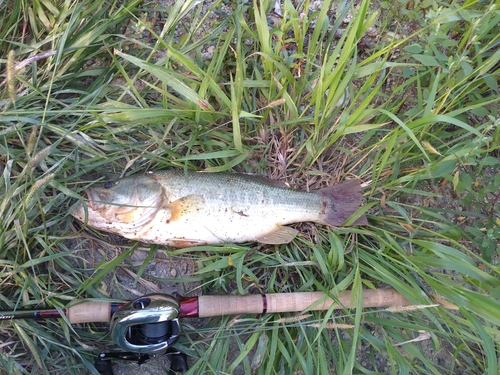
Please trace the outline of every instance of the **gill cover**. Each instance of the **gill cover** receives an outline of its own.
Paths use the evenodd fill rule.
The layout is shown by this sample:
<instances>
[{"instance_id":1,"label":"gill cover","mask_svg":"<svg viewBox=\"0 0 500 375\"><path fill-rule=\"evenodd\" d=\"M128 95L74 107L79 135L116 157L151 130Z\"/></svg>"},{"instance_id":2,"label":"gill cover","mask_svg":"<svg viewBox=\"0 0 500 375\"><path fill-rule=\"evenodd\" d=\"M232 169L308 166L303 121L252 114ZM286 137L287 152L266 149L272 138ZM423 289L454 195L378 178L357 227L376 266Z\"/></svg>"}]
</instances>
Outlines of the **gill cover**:
<instances>
[{"instance_id":1,"label":"gill cover","mask_svg":"<svg viewBox=\"0 0 500 375\"><path fill-rule=\"evenodd\" d=\"M128 231L132 231L144 225L151 220L164 203L165 199L164 189L156 180L148 176L134 176L121 179L115 182L108 182L96 188L90 188L85 191L87 198L88 224L101 229ZM85 222L85 210L82 203L76 207L73 215L80 220Z\"/></svg>"}]
</instances>

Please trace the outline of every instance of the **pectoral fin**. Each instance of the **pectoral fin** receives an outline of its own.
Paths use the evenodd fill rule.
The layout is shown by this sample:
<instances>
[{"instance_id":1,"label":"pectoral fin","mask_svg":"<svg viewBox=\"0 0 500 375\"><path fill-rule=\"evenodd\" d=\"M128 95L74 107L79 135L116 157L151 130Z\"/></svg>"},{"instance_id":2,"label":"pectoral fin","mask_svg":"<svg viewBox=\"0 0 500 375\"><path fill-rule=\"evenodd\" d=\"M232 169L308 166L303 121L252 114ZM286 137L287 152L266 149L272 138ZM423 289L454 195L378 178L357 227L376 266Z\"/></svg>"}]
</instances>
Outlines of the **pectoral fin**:
<instances>
[{"instance_id":1,"label":"pectoral fin","mask_svg":"<svg viewBox=\"0 0 500 375\"><path fill-rule=\"evenodd\" d=\"M171 216L168 221L173 221L178 220L187 215L194 214L200 211L203 207L205 200L202 195L192 194L179 199L168 204L165 208L171 212Z\"/></svg>"},{"instance_id":2,"label":"pectoral fin","mask_svg":"<svg viewBox=\"0 0 500 375\"><path fill-rule=\"evenodd\" d=\"M263 235L257 237L257 241L266 244L281 244L288 243L294 239L298 232L298 230L288 227L284 226L282 227L277 227L273 230Z\"/></svg>"}]
</instances>

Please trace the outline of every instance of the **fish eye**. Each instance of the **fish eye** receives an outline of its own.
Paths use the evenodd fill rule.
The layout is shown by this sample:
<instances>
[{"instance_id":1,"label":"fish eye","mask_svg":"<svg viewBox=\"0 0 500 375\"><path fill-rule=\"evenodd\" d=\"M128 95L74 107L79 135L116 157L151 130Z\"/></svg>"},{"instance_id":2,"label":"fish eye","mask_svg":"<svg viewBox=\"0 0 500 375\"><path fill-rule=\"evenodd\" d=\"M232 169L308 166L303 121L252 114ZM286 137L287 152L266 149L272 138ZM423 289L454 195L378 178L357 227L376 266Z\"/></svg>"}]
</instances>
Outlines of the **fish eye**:
<instances>
[{"instance_id":1,"label":"fish eye","mask_svg":"<svg viewBox=\"0 0 500 375\"><path fill-rule=\"evenodd\" d=\"M113 187L114 185L115 187L115 182L109 181L105 183L104 186L105 189L109 189Z\"/></svg>"}]
</instances>

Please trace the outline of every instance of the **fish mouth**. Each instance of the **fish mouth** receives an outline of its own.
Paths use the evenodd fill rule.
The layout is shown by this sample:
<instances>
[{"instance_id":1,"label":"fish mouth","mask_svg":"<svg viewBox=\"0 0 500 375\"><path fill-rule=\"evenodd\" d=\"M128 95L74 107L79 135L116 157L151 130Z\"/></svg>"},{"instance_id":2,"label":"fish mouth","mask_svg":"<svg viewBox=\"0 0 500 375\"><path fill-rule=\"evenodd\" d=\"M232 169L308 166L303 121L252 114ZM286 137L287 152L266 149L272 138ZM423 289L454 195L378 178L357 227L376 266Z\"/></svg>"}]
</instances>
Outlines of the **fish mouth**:
<instances>
[{"instance_id":1,"label":"fish mouth","mask_svg":"<svg viewBox=\"0 0 500 375\"><path fill-rule=\"evenodd\" d=\"M72 215L73 216L77 218L81 221L83 221L85 216L85 205L90 210L94 211L95 209L95 204L94 199L95 195L92 193L91 189L86 189L81 192L82 197L86 198L85 199L79 202L71 213Z\"/></svg>"},{"instance_id":2,"label":"fish mouth","mask_svg":"<svg viewBox=\"0 0 500 375\"><path fill-rule=\"evenodd\" d=\"M95 194L94 194L92 189L85 189L82 194L86 199L87 207L93 210L95 207Z\"/></svg>"},{"instance_id":3,"label":"fish mouth","mask_svg":"<svg viewBox=\"0 0 500 375\"><path fill-rule=\"evenodd\" d=\"M87 198L86 201L88 208L94 210L98 209L100 205L102 205L110 202L110 198L108 194L99 190L89 188L83 191L83 195Z\"/></svg>"},{"instance_id":4,"label":"fish mouth","mask_svg":"<svg viewBox=\"0 0 500 375\"><path fill-rule=\"evenodd\" d=\"M71 213L74 217L83 222L95 223L104 220L110 220L107 218L108 212L107 208L110 203L110 197L108 192L103 192L98 189L89 188L84 190L80 193L83 199L79 202Z\"/></svg>"}]
</instances>

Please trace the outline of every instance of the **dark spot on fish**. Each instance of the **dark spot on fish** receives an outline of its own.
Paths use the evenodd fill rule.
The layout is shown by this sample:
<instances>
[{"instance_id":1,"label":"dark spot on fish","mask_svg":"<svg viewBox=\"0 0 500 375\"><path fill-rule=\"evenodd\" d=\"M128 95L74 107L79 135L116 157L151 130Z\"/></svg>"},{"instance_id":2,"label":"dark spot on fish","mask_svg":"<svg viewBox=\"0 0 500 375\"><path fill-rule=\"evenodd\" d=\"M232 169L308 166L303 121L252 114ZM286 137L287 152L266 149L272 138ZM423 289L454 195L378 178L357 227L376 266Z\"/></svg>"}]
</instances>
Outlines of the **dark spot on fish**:
<instances>
[{"instance_id":1,"label":"dark spot on fish","mask_svg":"<svg viewBox=\"0 0 500 375\"><path fill-rule=\"evenodd\" d=\"M242 211L234 211L235 213L239 215L244 217L248 217L248 215L247 215Z\"/></svg>"},{"instance_id":2,"label":"dark spot on fish","mask_svg":"<svg viewBox=\"0 0 500 375\"><path fill-rule=\"evenodd\" d=\"M167 218L166 223L169 224L170 222L169 218L168 220Z\"/></svg>"},{"instance_id":3,"label":"dark spot on fish","mask_svg":"<svg viewBox=\"0 0 500 375\"><path fill-rule=\"evenodd\" d=\"M111 181L109 181L105 183L104 186L105 189L109 189L113 187L114 185L115 187L115 182Z\"/></svg>"},{"instance_id":4,"label":"dark spot on fish","mask_svg":"<svg viewBox=\"0 0 500 375\"><path fill-rule=\"evenodd\" d=\"M325 200L322 202L323 208L320 212L321 215L325 215L327 210L327 203Z\"/></svg>"}]
</instances>

